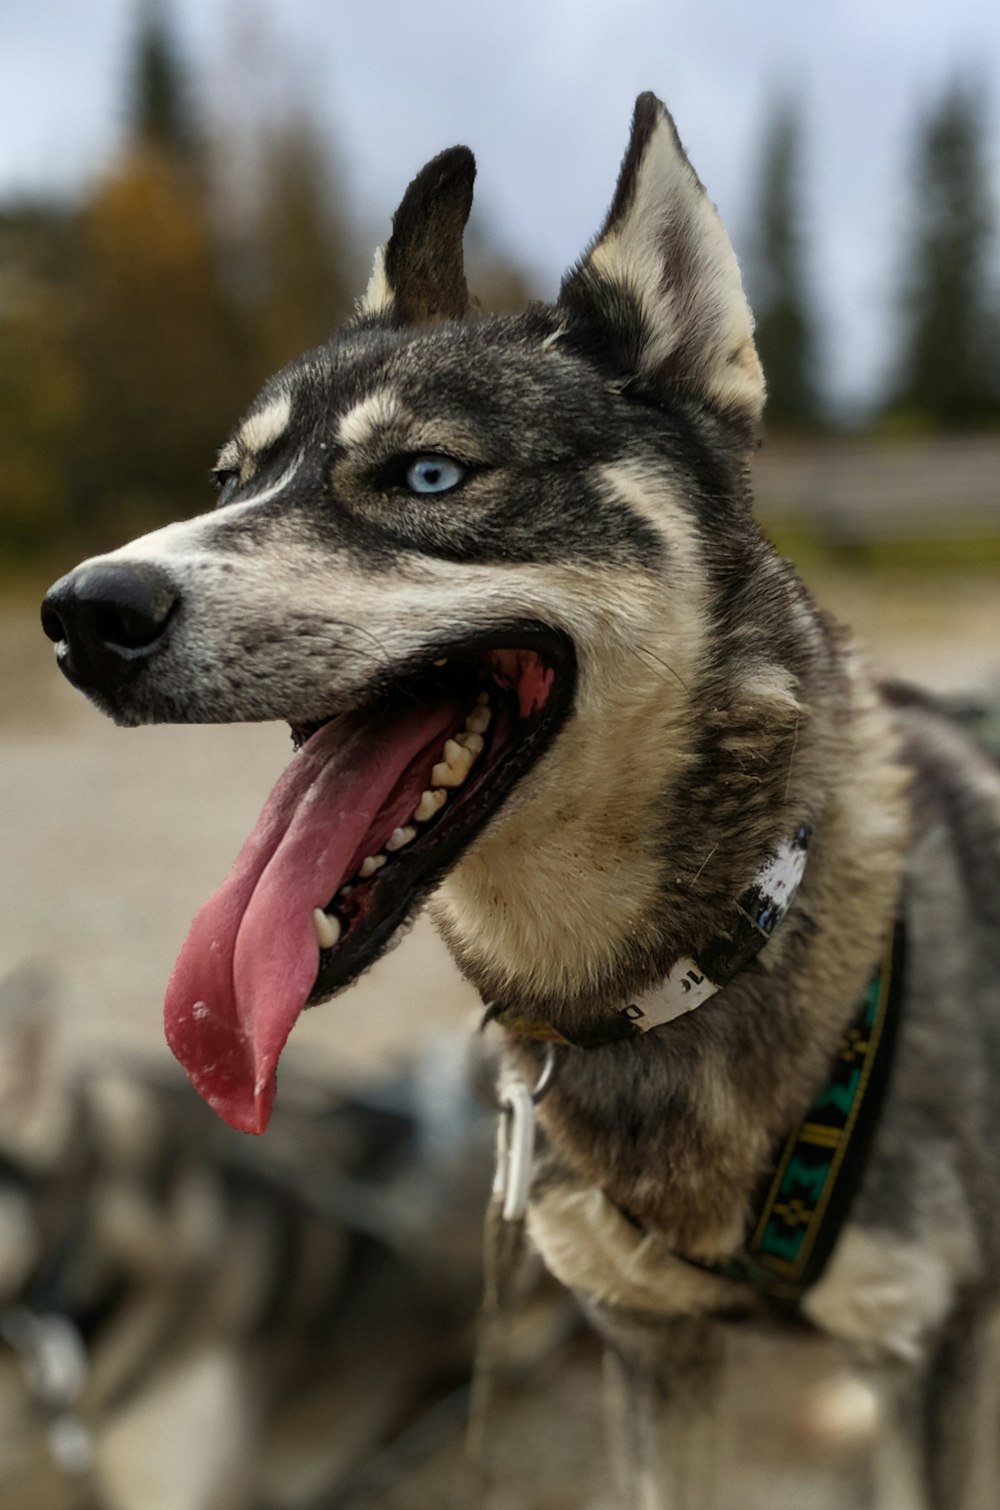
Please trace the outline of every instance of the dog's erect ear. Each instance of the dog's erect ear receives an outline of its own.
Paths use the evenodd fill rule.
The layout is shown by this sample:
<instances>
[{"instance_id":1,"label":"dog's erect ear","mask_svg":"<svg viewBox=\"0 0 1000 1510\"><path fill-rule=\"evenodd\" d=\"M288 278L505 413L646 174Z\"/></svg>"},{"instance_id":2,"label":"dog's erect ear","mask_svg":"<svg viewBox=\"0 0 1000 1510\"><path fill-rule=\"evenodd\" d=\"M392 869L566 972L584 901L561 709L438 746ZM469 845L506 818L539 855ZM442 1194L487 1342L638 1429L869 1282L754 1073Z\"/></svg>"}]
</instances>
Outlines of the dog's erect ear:
<instances>
[{"instance_id":1,"label":"dog's erect ear","mask_svg":"<svg viewBox=\"0 0 1000 1510\"><path fill-rule=\"evenodd\" d=\"M386 247L378 249L371 278L357 310L360 321L376 319L398 325L419 324L464 317L469 303L463 260L462 236L472 203L476 161L467 147L457 146L440 153L420 171L408 187L393 219L393 230Z\"/></svg>"},{"instance_id":2,"label":"dog's erect ear","mask_svg":"<svg viewBox=\"0 0 1000 1510\"><path fill-rule=\"evenodd\" d=\"M629 145L606 223L589 251L563 282L558 302L606 349L617 367L639 378L655 397L687 394L756 426L764 401L764 381L753 341L753 323L734 253L716 211L684 153L670 114L654 95L646 92L637 99Z\"/></svg>"}]
</instances>

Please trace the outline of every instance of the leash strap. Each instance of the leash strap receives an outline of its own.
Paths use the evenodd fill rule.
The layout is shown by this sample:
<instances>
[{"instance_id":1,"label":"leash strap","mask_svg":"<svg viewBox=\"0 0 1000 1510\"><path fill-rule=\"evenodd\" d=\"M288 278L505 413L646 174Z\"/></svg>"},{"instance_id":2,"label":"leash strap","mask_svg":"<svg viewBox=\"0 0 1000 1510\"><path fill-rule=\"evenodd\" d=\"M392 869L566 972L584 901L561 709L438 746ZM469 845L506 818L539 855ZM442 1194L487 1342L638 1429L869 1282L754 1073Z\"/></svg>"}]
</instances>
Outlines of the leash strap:
<instances>
[{"instance_id":1,"label":"leash strap","mask_svg":"<svg viewBox=\"0 0 1000 1510\"><path fill-rule=\"evenodd\" d=\"M486 1427L502 1350L504 1326L515 1302L523 1264L526 1219L535 1140L535 1108L552 1086L556 1067L556 1049L549 1047L534 1091L515 1076L500 1088L494 1181L484 1223L484 1297L478 1323L463 1468L464 1490L461 1502L465 1507L481 1502L487 1487L485 1452Z\"/></svg>"}]
</instances>

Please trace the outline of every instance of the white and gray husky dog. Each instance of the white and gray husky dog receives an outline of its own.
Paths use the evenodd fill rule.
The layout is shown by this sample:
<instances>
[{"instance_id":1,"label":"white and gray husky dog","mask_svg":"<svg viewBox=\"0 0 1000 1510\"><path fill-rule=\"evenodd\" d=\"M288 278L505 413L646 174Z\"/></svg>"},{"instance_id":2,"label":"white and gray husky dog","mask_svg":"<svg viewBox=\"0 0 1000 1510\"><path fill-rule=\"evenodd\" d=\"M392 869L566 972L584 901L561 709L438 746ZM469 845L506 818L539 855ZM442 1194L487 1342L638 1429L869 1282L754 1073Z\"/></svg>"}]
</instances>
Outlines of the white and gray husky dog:
<instances>
[{"instance_id":1,"label":"white and gray husky dog","mask_svg":"<svg viewBox=\"0 0 1000 1510\"><path fill-rule=\"evenodd\" d=\"M926 698L883 688L751 520L748 474L766 394L735 256L662 104L643 94L607 222L551 303L512 317L470 317L461 250L475 167L466 148L443 152L409 186L354 320L269 382L218 455L219 507L83 564L53 587L42 614L65 674L120 723L287 719L299 747L225 884L198 914L167 991L167 1035L201 1093L234 1125L262 1131L271 1109L278 1056L301 1009L340 990L369 965L425 898L456 959L504 1029L506 1058L531 1080L549 1041L562 1046L554 1086L539 1110L547 1141L533 1186L528 1228L552 1272L579 1293L608 1341L619 1378L629 1506L708 1504L701 1439L718 1369L717 1322L779 1308L842 1342L879 1373L888 1423L870 1494L898 1510L992 1506L998 1417L985 1350L1000 1249L1000 767ZM855 1017L894 929L896 942L889 1024ZM770 1255L752 1237L763 1203L777 1225ZM796 1269L799 1227L828 1261ZM867 1122L865 1158L842 1143L855 1120ZM892 1063L865 1057L880 1033Z\"/></svg>"}]
</instances>

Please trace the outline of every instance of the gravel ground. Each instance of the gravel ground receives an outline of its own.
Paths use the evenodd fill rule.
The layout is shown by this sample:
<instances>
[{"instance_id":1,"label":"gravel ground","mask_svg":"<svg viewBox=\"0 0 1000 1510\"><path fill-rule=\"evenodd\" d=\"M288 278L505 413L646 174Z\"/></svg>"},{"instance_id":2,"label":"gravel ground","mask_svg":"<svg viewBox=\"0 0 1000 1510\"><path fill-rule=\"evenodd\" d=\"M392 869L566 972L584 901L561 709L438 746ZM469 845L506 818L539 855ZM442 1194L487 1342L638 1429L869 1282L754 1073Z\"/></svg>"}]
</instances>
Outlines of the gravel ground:
<instances>
[{"instance_id":1,"label":"gravel ground","mask_svg":"<svg viewBox=\"0 0 1000 1510\"><path fill-rule=\"evenodd\" d=\"M289 756L287 732L271 727L116 730L58 678L32 609L17 604L0 613L0 798L3 814L3 886L0 910L0 976L27 959L39 960L51 971L62 1022L61 1049L68 1060L137 1044L166 1059L158 1025L163 986L192 914L224 874L257 815L264 795ZM938 581L908 591L898 583L868 583L833 577L822 584L822 597L861 630L885 667L942 690L1000 689L1000 596L994 580ZM290 1053L345 1078L368 1075L408 1053L432 1030L464 1031L478 1005L427 926L420 923L409 939L342 1000L302 1019ZM554 1510L594 1506L602 1496L598 1368L594 1349L583 1346L498 1408L493 1450L505 1488L494 1509ZM812 1510L855 1505L847 1465L809 1465L788 1424L807 1381L824 1375L826 1356L800 1342L791 1367L754 1342L733 1365L729 1410L747 1467L732 1495L733 1510L808 1504ZM455 1453L444 1446L391 1493L368 1502L392 1510L443 1505Z\"/></svg>"}]
</instances>

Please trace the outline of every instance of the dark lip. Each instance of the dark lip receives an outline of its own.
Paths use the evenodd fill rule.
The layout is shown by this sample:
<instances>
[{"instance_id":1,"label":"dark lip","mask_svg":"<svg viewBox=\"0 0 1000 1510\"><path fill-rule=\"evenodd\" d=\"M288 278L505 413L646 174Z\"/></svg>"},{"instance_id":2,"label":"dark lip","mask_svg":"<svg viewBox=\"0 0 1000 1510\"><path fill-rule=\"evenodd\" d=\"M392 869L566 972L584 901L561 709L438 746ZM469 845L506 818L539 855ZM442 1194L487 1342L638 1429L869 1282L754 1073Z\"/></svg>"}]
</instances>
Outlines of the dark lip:
<instances>
[{"instance_id":1,"label":"dark lip","mask_svg":"<svg viewBox=\"0 0 1000 1510\"><path fill-rule=\"evenodd\" d=\"M306 1005L315 1006L346 987L382 954L394 935L434 889L499 810L524 775L535 766L566 721L575 700L577 665L574 645L566 634L538 622L505 623L491 630L432 648L410 667L401 666L392 677L395 684L422 674L435 659L472 660L488 649L535 649L557 672L545 709L532 720L521 720L514 740L453 805L447 822L430 828L421 840L399 854L367 884L371 887L369 910L362 928L348 931L332 950L321 950L319 970Z\"/></svg>"}]
</instances>

